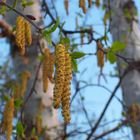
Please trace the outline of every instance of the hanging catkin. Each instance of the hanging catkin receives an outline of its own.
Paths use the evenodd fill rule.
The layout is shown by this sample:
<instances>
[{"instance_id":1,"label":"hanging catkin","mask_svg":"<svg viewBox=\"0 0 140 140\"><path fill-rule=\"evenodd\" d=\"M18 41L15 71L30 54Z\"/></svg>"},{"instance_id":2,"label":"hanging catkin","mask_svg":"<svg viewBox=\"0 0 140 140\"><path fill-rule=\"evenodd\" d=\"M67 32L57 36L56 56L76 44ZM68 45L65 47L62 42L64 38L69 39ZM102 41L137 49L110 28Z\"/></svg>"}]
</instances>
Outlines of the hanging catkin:
<instances>
[{"instance_id":1,"label":"hanging catkin","mask_svg":"<svg viewBox=\"0 0 140 140\"><path fill-rule=\"evenodd\" d=\"M12 98L6 103L3 116L3 130L6 131L6 136L7 136L6 140L11 140L11 137L10 139L12 132L13 127L12 123L14 115L14 98Z\"/></svg>"},{"instance_id":2,"label":"hanging catkin","mask_svg":"<svg viewBox=\"0 0 140 140\"><path fill-rule=\"evenodd\" d=\"M103 47L99 39L97 42L97 56L98 66L102 69L104 65L104 56Z\"/></svg>"},{"instance_id":3,"label":"hanging catkin","mask_svg":"<svg viewBox=\"0 0 140 140\"><path fill-rule=\"evenodd\" d=\"M37 134L40 135L42 131L42 119L41 114L37 114L36 119L36 126Z\"/></svg>"},{"instance_id":4,"label":"hanging catkin","mask_svg":"<svg viewBox=\"0 0 140 140\"><path fill-rule=\"evenodd\" d=\"M20 90L20 84L16 82L15 82L13 86L13 95L15 100L18 99L22 98L21 97Z\"/></svg>"},{"instance_id":5,"label":"hanging catkin","mask_svg":"<svg viewBox=\"0 0 140 140\"><path fill-rule=\"evenodd\" d=\"M83 9L82 10L85 14L87 12L85 0L79 0L79 7Z\"/></svg>"},{"instance_id":6,"label":"hanging catkin","mask_svg":"<svg viewBox=\"0 0 140 140\"><path fill-rule=\"evenodd\" d=\"M62 101L62 114L64 118L64 120L66 124L70 122L71 117L70 116L70 91L71 93L70 88L72 75L72 71L71 58L68 52L66 50L65 55L65 77L63 91L61 99Z\"/></svg>"},{"instance_id":7,"label":"hanging catkin","mask_svg":"<svg viewBox=\"0 0 140 140\"><path fill-rule=\"evenodd\" d=\"M63 91L65 76L64 78L65 66L65 46L61 44L60 44L56 46L55 49L55 57L56 73L55 82L53 98L53 104L54 108L59 108L61 101L61 96Z\"/></svg>"},{"instance_id":8,"label":"hanging catkin","mask_svg":"<svg viewBox=\"0 0 140 140\"><path fill-rule=\"evenodd\" d=\"M48 88L48 77L49 65L50 51L48 48L45 48L44 52L43 65L42 71L43 69L42 73L43 83L43 91L46 92Z\"/></svg>"},{"instance_id":9,"label":"hanging catkin","mask_svg":"<svg viewBox=\"0 0 140 140\"><path fill-rule=\"evenodd\" d=\"M69 14L69 1L68 0L64 0L64 4L67 15Z\"/></svg>"},{"instance_id":10,"label":"hanging catkin","mask_svg":"<svg viewBox=\"0 0 140 140\"><path fill-rule=\"evenodd\" d=\"M16 40L16 43L19 49L19 51L20 55L24 55L25 53L25 22L23 18L24 17L18 16L16 22L16 38L15 36Z\"/></svg>"},{"instance_id":11,"label":"hanging catkin","mask_svg":"<svg viewBox=\"0 0 140 140\"><path fill-rule=\"evenodd\" d=\"M88 7L90 8L92 5L92 0L88 0Z\"/></svg>"},{"instance_id":12,"label":"hanging catkin","mask_svg":"<svg viewBox=\"0 0 140 140\"><path fill-rule=\"evenodd\" d=\"M27 87L28 80L31 76L31 73L29 71L25 71L21 73L21 92L20 90L21 94L22 99L23 98L25 94Z\"/></svg>"},{"instance_id":13,"label":"hanging catkin","mask_svg":"<svg viewBox=\"0 0 140 140\"><path fill-rule=\"evenodd\" d=\"M30 23L26 20L25 23L25 36L27 45L30 46L32 42L32 35Z\"/></svg>"},{"instance_id":14,"label":"hanging catkin","mask_svg":"<svg viewBox=\"0 0 140 140\"><path fill-rule=\"evenodd\" d=\"M139 122L140 120L140 104L132 104L129 108L127 112L127 114L128 118L131 123L136 124L138 120Z\"/></svg>"},{"instance_id":15,"label":"hanging catkin","mask_svg":"<svg viewBox=\"0 0 140 140\"><path fill-rule=\"evenodd\" d=\"M52 54L50 54L49 61L49 66L48 77L51 82L53 82L53 78L54 68L54 55Z\"/></svg>"}]
</instances>

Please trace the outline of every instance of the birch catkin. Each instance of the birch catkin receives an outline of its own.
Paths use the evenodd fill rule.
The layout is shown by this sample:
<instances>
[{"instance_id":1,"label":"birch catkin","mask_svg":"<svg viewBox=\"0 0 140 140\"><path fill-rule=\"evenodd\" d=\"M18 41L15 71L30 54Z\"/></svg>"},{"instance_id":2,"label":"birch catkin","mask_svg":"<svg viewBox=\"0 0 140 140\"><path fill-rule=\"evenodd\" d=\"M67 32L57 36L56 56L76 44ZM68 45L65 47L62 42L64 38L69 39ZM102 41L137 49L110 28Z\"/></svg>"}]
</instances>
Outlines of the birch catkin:
<instances>
[{"instance_id":1,"label":"birch catkin","mask_svg":"<svg viewBox=\"0 0 140 140\"><path fill-rule=\"evenodd\" d=\"M40 135L42 131L42 118L40 114L37 114L36 119L36 124L37 134Z\"/></svg>"},{"instance_id":2,"label":"birch catkin","mask_svg":"<svg viewBox=\"0 0 140 140\"><path fill-rule=\"evenodd\" d=\"M18 99L22 98L21 97L20 90L20 84L16 82L15 82L13 86L13 95L15 100Z\"/></svg>"},{"instance_id":3,"label":"birch catkin","mask_svg":"<svg viewBox=\"0 0 140 140\"><path fill-rule=\"evenodd\" d=\"M54 68L54 55L52 54L50 54L49 61L49 66L48 77L51 82L53 82L53 78Z\"/></svg>"},{"instance_id":4,"label":"birch catkin","mask_svg":"<svg viewBox=\"0 0 140 140\"><path fill-rule=\"evenodd\" d=\"M63 91L61 99L62 101L62 114L64 118L65 123L69 123L71 118L70 115L70 88L72 75L72 71L71 58L68 52L66 50L65 57L65 77Z\"/></svg>"},{"instance_id":5,"label":"birch catkin","mask_svg":"<svg viewBox=\"0 0 140 140\"><path fill-rule=\"evenodd\" d=\"M127 112L127 115L129 120L132 124L136 124L138 120L139 122L140 120L140 104L132 104L129 108Z\"/></svg>"},{"instance_id":6,"label":"birch catkin","mask_svg":"<svg viewBox=\"0 0 140 140\"><path fill-rule=\"evenodd\" d=\"M19 49L19 51L20 55L24 55L25 53L25 22L23 18L24 17L19 16L18 18L17 16L16 25L16 43Z\"/></svg>"},{"instance_id":7,"label":"birch catkin","mask_svg":"<svg viewBox=\"0 0 140 140\"><path fill-rule=\"evenodd\" d=\"M28 46L30 46L32 42L32 35L30 23L26 20L25 23L25 35L26 41Z\"/></svg>"},{"instance_id":8,"label":"birch catkin","mask_svg":"<svg viewBox=\"0 0 140 140\"><path fill-rule=\"evenodd\" d=\"M64 78L65 74L64 76L65 66L65 46L61 44L60 44L56 46L55 49L55 57L56 73L55 82L54 91L53 104L54 108L59 108L61 101L61 96L63 91L65 76Z\"/></svg>"},{"instance_id":9,"label":"birch catkin","mask_svg":"<svg viewBox=\"0 0 140 140\"><path fill-rule=\"evenodd\" d=\"M69 1L68 0L64 0L64 4L67 15L69 14Z\"/></svg>"},{"instance_id":10,"label":"birch catkin","mask_svg":"<svg viewBox=\"0 0 140 140\"><path fill-rule=\"evenodd\" d=\"M97 44L97 56L98 66L102 69L104 65L104 56L103 47L100 41L98 39Z\"/></svg>"},{"instance_id":11,"label":"birch catkin","mask_svg":"<svg viewBox=\"0 0 140 140\"><path fill-rule=\"evenodd\" d=\"M43 83L43 91L46 92L48 88L48 78L49 64L50 52L48 48L45 48L44 53L43 66L42 71L43 69L42 73Z\"/></svg>"},{"instance_id":12,"label":"birch catkin","mask_svg":"<svg viewBox=\"0 0 140 140\"><path fill-rule=\"evenodd\" d=\"M23 98L25 94L27 87L28 80L31 76L31 73L29 71L25 71L21 73L21 97Z\"/></svg>"},{"instance_id":13,"label":"birch catkin","mask_svg":"<svg viewBox=\"0 0 140 140\"><path fill-rule=\"evenodd\" d=\"M85 14L87 12L85 0L79 0L79 7L83 9L82 10Z\"/></svg>"},{"instance_id":14,"label":"birch catkin","mask_svg":"<svg viewBox=\"0 0 140 140\"><path fill-rule=\"evenodd\" d=\"M3 128L6 132L6 136L7 136L6 140L11 140L11 137L10 139L12 132L13 127L12 123L14 115L14 98L11 98L6 104L5 106L3 118Z\"/></svg>"},{"instance_id":15,"label":"birch catkin","mask_svg":"<svg viewBox=\"0 0 140 140\"><path fill-rule=\"evenodd\" d=\"M92 5L92 0L88 0L88 7L90 8Z\"/></svg>"}]
</instances>

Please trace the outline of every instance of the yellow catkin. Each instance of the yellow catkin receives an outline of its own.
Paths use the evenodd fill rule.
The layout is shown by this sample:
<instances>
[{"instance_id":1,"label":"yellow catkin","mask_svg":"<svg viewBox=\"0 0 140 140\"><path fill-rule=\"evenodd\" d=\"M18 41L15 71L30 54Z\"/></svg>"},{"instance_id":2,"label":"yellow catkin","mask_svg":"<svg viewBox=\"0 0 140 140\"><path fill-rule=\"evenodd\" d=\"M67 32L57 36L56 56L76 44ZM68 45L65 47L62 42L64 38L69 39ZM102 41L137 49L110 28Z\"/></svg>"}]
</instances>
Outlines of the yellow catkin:
<instances>
[{"instance_id":1,"label":"yellow catkin","mask_svg":"<svg viewBox=\"0 0 140 140\"><path fill-rule=\"evenodd\" d=\"M49 65L50 51L48 48L45 48L44 52L43 65L42 71L43 85L43 91L46 92L48 88L48 77Z\"/></svg>"},{"instance_id":2,"label":"yellow catkin","mask_svg":"<svg viewBox=\"0 0 140 140\"><path fill-rule=\"evenodd\" d=\"M19 49L19 51L20 55L24 55L25 53L25 22L23 18L24 17L18 16L16 22L16 38L15 36L16 40L16 43Z\"/></svg>"},{"instance_id":3,"label":"yellow catkin","mask_svg":"<svg viewBox=\"0 0 140 140\"><path fill-rule=\"evenodd\" d=\"M79 0L79 7L83 9L82 10L85 14L87 12L85 0Z\"/></svg>"},{"instance_id":4,"label":"yellow catkin","mask_svg":"<svg viewBox=\"0 0 140 140\"><path fill-rule=\"evenodd\" d=\"M11 140L11 137L10 139L12 132L13 127L12 123L14 115L14 98L12 98L6 103L3 116L3 128L6 132L6 136L7 136L6 140Z\"/></svg>"},{"instance_id":5,"label":"yellow catkin","mask_svg":"<svg viewBox=\"0 0 140 140\"><path fill-rule=\"evenodd\" d=\"M32 35L30 23L26 20L25 23L25 35L26 41L28 46L30 46L32 42Z\"/></svg>"},{"instance_id":6,"label":"yellow catkin","mask_svg":"<svg viewBox=\"0 0 140 140\"><path fill-rule=\"evenodd\" d=\"M23 98L25 94L27 87L28 80L31 76L31 73L29 71L25 71L21 73L21 92L20 90L21 94L22 99Z\"/></svg>"},{"instance_id":7,"label":"yellow catkin","mask_svg":"<svg viewBox=\"0 0 140 140\"><path fill-rule=\"evenodd\" d=\"M20 91L20 84L16 82L15 82L13 86L13 95L15 100L18 99L20 99L21 96Z\"/></svg>"},{"instance_id":8,"label":"yellow catkin","mask_svg":"<svg viewBox=\"0 0 140 140\"><path fill-rule=\"evenodd\" d=\"M68 0L64 0L64 4L67 15L69 14L69 1Z\"/></svg>"},{"instance_id":9,"label":"yellow catkin","mask_svg":"<svg viewBox=\"0 0 140 140\"><path fill-rule=\"evenodd\" d=\"M92 5L92 0L88 0L88 7L90 8Z\"/></svg>"},{"instance_id":10,"label":"yellow catkin","mask_svg":"<svg viewBox=\"0 0 140 140\"><path fill-rule=\"evenodd\" d=\"M50 54L49 61L49 66L48 77L51 82L53 82L53 78L54 68L54 55L52 54Z\"/></svg>"},{"instance_id":11,"label":"yellow catkin","mask_svg":"<svg viewBox=\"0 0 140 140\"><path fill-rule=\"evenodd\" d=\"M40 135L42 131L42 118L40 114L39 113L36 117L36 126L37 134Z\"/></svg>"},{"instance_id":12,"label":"yellow catkin","mask_svg":"<svg viewBox=\"0 0 140 140\"><path fill-rule=\"evenodd\" d=\"M99 7L100 5L100 0L96 0L95 3L96 7Z\"/></svg>"},{"instance_id":13,"label":"yellow catkin","mask_svg":"<svg viewBox=\"0 0 140 140\"><path fill-rule=\"evenodd\" d=\"M55 58L56 72L55 83L53 97L53 104L54 108L59 108L61 101L61 96L63 91L64 81L65 76L64 78L65 64L65 46L61 44L60 44L56 46L55 49Z\"/></svg>"},{"instance_id":14,"label":"yellow catkin","mask_svg":"<svg viewBox=\"0 0 140 140\"><path fill-rule=\"evenodd\" d=\"M140 105L138 104L132 104L129 108L127 112L128 118L131 123L136 124L138 120L139 122L140 120Z\"/></svg>"},{"instance_id":15,"label":"yellow catkin","mask_svg":"<svg viewBox=\"0 0 140 140\"><path fill-rule=\"evenodd\" d=\"M64 118L64 120L66 124L70 122L71 119L70 114L70 92L71 94L70 88L72 76L72 71L71 58L68 52L66 52L65 55L65 78L63 90L62 97L61 96L62 104L62 114Z\"/></svg>"},{"instance_id":16,"label":"yellow catkin","mask_svg":"<svg viewBox=\"0 0 140 140\"><path fill-rule=\"evenodd\" d=\"M102 69L104 65L104 57L103 46L100 41L97 41L97 56L98 66Z\"/></svg>"}]
</instances>

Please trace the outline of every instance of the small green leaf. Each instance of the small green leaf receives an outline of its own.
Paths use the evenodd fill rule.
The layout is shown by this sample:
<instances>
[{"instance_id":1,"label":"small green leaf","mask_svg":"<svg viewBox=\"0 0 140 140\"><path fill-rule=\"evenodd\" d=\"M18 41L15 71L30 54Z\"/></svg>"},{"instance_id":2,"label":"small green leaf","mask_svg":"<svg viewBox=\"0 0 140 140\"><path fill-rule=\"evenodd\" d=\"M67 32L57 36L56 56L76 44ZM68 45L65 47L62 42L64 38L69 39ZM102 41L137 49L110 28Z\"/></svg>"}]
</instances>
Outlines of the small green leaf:
<instances>
[{"instance_id":1,"label":"small green leaf","mask_svg":"<svg viewBox=\"0 0 140 140\"><path fill-rule=\"evenodd\" d=\"M9 101L9 99L10 99L8 95L4 94L4 96L2 97L4 101Z\"/></svg>"},{"instance_id":2,"label":"small green leaf","mask_svg":"<svg viewBox=\"0 0 140 140\"><path fill-rule=\"evenodd\" d=\"M0 9L0 14L3 15L5 14L6 10L6 6L2 6Z\"/></svg>"},{"instance_id":3,"label":"small green leaf","mask_svg":"<svg viewBox=\"0 0 140 140\"><path fill-rule=\"evenodd\" d=\"M32 1L31 2L27 2L26 5L27 6L31 6L35 3Z\"/></svg>"},{"instance_id":4,"label":"small green leaf","mask_svg":"<svg viewBox=\"0 0 140 140\"><path fill-rule=\"evenodd\" d=\"M60 18L58 18L55 23L55 24L50 27L49 28L45 30L43 34L49 34L55 31L59 25L59 21L60 23L59 19Z\"/></svg>"},{"instance_id":5,"label":"small green leaf","mask_svg":"<svg viewBox=\"0 0 140 140\"><path fill-rule=\"evenodd\" d=\"M83 52L73 52L71 55L72 58L74 59L78 59L84 57L86 54Z\"/></svg>"},{"instance_id":6,"label":"small green leaf","mask_svg":"<svg viewBox=\"0 0 140 140\"><path fill-rule=\"evenodd\" d=\"M13 5L12 7L15 8L17 6L18 2L18 0L14 0Z\"/></svg>"},{"instance_id":7,"label":"small green leaf","mask_svg":"<svg viewBox=\"0 0 140 140\"><path fill-rule=\"evenodd\" d=\"M125 49L126 45L127 44L117 41L113 42L113 43L107 54L107 57L111 64L115 63L117 59L115 54L118 52L123 51Z\"/></svg>"},{"instance_id":8,"label":"small green leaf","mask_svg":"<svg viewBox=\"0 0 140 140\"><path fill-rule=\"evenodd\" d=\"M72 59L72 66L73 72L78 72L78 68L77 61L78 60Z\"/></svg>"},{"instance_id":9,"label":"small green leaf","mask_svg":"<svg viewBox=\"0 0 140 140\"><path fill-rule=\"evenodd\" d=\"M50 45L51 47L52 43L51 34L46 32L43 33L43 34L45 38L47 41L48 45Z\"/></svg>"},{"instance_id":10,"label":"small green leaf","mask_svg":"<svg viewBox=\"0 0 140 140\"><path fill-rule=\"evenodd\" d=\"M59 17L56 21L56 23L51 27L49 32L51 32L51 33L55 31L59 25L60 21L59 22Z\"/></svg>"},{"instance_id":11,"label":"small green leaf","mask_svg":"<svg viewBox=\"0 0 140 140\"><path fill-rule=\"evenodd\" d=\"M20 136L25 137L24 132L25 130L21 122L19 121L16 126L17 135Z\"/></svg>"},{"instance_id":12,"label":"small green leaf","mask_svg":"<svg viewBox=\"0 0 140 140\"><path fill-rule=\"evenodd\" d=\"M33 1L27 2L27 0L22 0L22 5L24 8L28 6L31 6L35 3Z\"/></svg>"},{"instance_id":13,"label":"small green leaf","mask_svg":"<svg viewBox=\"0 0 140 140\"><path fill-rule=\"evenodd\" d=\"M66 37L65 38L61 38L60 43L63 44L70 45L70 39Z\"/></svg>"},{"instance_id":14,"label":"small green leaf","mask_svg":"<svg viewBox=\"0 0 140 140\"><path fill-rule=\"evenodd\" d=\"M34 136L35 136L36 132L36 130L34 126L31 132L31 135Z\"/></svg>"},{"instance_id":15,"label":"small green leaf","mask_svg":"<svg viewBox=\"0 0 140 140\"><path fill-rule=\"evenodd\" d=\"M107 41L108 40L108 36L106 35L102 37L101 40Z\"/></svg>"},{"instance_id":16,"label":"small green leaf","mask_svg":"<svg viewBox=\"0 0 140 140\"><path fill-rule=\"evenodd\" d=\"M132 19L132 15L129 9L125 8L124 11L124 15L127 19L131 20Z\"/></svg>"},{"instance_id":17,"label":"small green leaf","mask_svg":"<svg viewBox=\"0 0 140 140\"><path fill-rule=\"evenodd\" d=\"M19 109L21 106L23 102L21 99L16 99L14 102L14 107L17 109Z\"/></svg>"},{"instance_id":18,"label":"small green leaf","mask_svg":"<svg viewBox=\"0 0 140 140\"><path fill-rule=\"evenodd\" d=\"M116 52L123 51L125 49L126 45L127 44L117 41L113 42L113 43L110 49L111 49L111 51L115 53Z\"/></svg>"},{"instance_id":19,"label":"small green leaf","mask_svg":"<svg viewBox=\"0 0 140 140\"><path fill-rule=\"evenodd\" d=\"M110 51L107 53L107 57L111 64L115 63L116 62L116 58L115 54Z\"/></svg>"},{"instance_id":20,"label":"small green leaf","mask_svg":"<svg viewBox=\"0 0 140 140\"><path fill-rule=\"evenodd\" d=\"M40 55L36 58L40 61L43 61L44 59L44 55Z\"/></svg>"}]
</instances>

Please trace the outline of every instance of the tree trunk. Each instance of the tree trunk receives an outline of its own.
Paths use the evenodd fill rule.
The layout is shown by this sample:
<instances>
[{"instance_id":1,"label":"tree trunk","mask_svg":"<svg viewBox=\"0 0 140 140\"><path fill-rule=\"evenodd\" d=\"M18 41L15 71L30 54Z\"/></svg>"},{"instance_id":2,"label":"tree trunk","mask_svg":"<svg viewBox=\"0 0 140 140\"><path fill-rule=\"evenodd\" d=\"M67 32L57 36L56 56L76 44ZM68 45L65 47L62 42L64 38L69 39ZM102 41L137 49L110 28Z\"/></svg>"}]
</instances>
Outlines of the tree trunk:
<instances>
[{"instance_id":1,"label":"tree trunk","mask_svg":"<svg viewBox=\"0 0 140 140\"><path fill-rule=\"evenodd\" d=\"M47 127L48 129L53 127L58 126L57 113L52 107L52 101L53 85L50 81L49 83L49 87L47 93L43 93L42 78L42 73L40 68L39 72L33 93L32 95L25 106L24 111L24 120L25 124L27 127L26 135L30 135L32 129L35 124L35 119L37 115L37 114L41 113L42 119L42 126L43 128ZM31 75L31 77L28 83L27 91L25 96L25 100L31 92L30 92L33 85L33 83L35 79L37 70L39 67L39 63L41 63L37 60L37 56L39 52L38 46L39 42L47 44L43 39L38 40L37 35L36 29L32 26L33 32L33 42L31 47L27 48L26 56L22 57L16 54L12 57L12 61L14 69L16 74L18 74L26 70L30 71ZM40 5L39 0L35 0L32 2L34 2L33 6L26 7L23 11L23 9L19 3L18 4L16 8L22 13L34 16L36 18L35 23L36 25L40 26L42 25L40 9ZM11 11L6 13L5 20L11 25L15 25L16 17L19 15L17 14L11 10ZM50 135L53 140L55 138L57 134L56 130L51 129L50 131L48 130L46 132L46 136ZM14 0L7 0L7 4L12 5L14 1ZM40 105L42 105L41 110L40 109ZM10 52L13 53L15 52Z\"/></svg>"},{"instance_id":2,"label":"tree trunk","mask_svg":"<svg viewBox=\"0 0 140 140\"><path fill-rule=\"evenodd\" d=\"M134 69L138 66L140 66L140 48L139 44L140 36L140 29L137 20L137 16L132 12L137 11L135 6L133 2L130 0L104 0L105 4L109 6L108 11L110 8L111 20L110 29L113 39L113 41L118 41L126 43L127 46L124 52L120 53L123 57L132 59L133 61L132 66L133 64L133 69L126 75L122 82L121 86L123 94L124 101L127 107L128 105L128 108L131 104L136 103L140 103L140 73L138 69ZM120 75L122 75L124 72L128 65L120 58L118 58L118 67ZM134 129L134 136L136 140L140 140L140 135ZM128 9L128 11L131 15L132 17L129 18L126 16L125 9Z\"/></svg>"}]
</instances>

